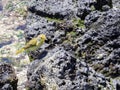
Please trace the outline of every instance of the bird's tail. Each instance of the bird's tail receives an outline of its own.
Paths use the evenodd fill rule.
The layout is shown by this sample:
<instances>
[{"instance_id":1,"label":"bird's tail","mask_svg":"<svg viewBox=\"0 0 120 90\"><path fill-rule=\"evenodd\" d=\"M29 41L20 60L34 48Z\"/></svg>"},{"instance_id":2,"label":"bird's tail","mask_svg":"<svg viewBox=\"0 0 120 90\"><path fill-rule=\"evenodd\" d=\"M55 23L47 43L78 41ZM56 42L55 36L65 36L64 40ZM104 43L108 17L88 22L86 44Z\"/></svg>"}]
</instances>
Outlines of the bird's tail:
<instances>
[{"instance_id":1,"label":"bird's tail","mask_svg":"<svg viewBox=\"0 0 120 90\"><path fill-rule=\"evenodd\" d=\"M26 49L22 48L16 51L16 55L25 51L25 50Z\"/></svg>"}]
</instances>

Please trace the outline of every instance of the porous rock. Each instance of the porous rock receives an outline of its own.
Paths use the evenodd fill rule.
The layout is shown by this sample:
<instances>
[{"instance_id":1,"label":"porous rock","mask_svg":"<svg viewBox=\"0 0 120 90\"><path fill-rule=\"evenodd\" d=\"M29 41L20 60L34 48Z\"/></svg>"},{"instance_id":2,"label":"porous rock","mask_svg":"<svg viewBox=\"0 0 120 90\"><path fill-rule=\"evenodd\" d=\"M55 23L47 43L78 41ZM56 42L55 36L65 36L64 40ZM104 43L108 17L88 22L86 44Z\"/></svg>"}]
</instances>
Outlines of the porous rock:
<instances>
[{"instance_id":1,"label":"porous rock","mask_svg":"<svg viewBox=\"0 0 120 90\"><path fill-rule=\"evenodd\" d=\"M73 17L75 10L76 5L75 7L76 4L75 1L71 0L43 0L45 1L41 0L32 0L29 5L29 9L31 12L35 12L41 16L46 17L53 17L62 19L66 17L68 18L70 16L71 18L71 14Z\"/></svg>"},{"instance_id":2,"label":"porous rock","mask_svg":"<svg viewBox=\"0 0 120 90\"><path fill-rule=\"evenodd\" d=\"M111 0L43 0L45 1L41 0L31 0L31 1L28 6L28 9L33 13L35 13L43 17L57 18L62 19L70 19L76 17L76 15L80 17L82 19L84 19L86 16L87 15L91 12L95 10L102 10L102 6L107 5L111 7L112 3Z\"/></svg>"},{"instance_id":3,"label":"porous rock","mask_svg":"<svg viewBox=\"0 0 120 90\"><path fill-rule=\"evenodd\" d=\"M33 57L33 61L28 70L27 76L28 78L28 88L31 90L69 90L101 90L106 89L111 90L118 89L120 84L118 79L120 74L119 61L120 57L119 53L120 51L119 46L120 32L119 27L120 29L120 11L115 9L111 9L111 0L43 0L45 1L39 0L31 0L28 7L29 13L27 20L27 28L25 31L25 36L27 41L36 36L42 33L46 35L47 39L44 44L37 50L28 54ZM85 28L74 27L74 23L70 21L75 18L85 19Z\"/></svg>"},{"instance_id":4,"label":"porous rock","mask_svg":"<svg viewBox=\"0 0 120 90\"><path fill-rule=\"evenodd\" d=\"M6 63L0 63L0 90L17 90L17 84L18 80L16 76L15 71L12 66Z\"/></svg>"},{"instance_id":5,"label":"porous rock","mask_svg":"<svg viewBox=\"0 0 120 90\"><path fill-rule=\"evenodd\" d=\"M113 4L113 8L118 9L120 9L120 0L112 0Z\"/></svg>"},{"instance_id":6,"label":"porous rock","mask_svg":"<svg viewBox=\"0 0 120 90\"><path fill-rule=\"evenodd\" d=\"M84 62L81 62L81 60L77 60L72 54L64 50L64 48L60 47L56 47L48 53L48 55L44 58L40 60L38 60L38 59L31 63L30 67L28 70L27 76L28 78L28 86L30 90L92 90L96 89L97 90L101 89L102 86L105 87L109 88L109 84L106 84L110 81L109 80L100 74L97 73L90 67Z\"/></svg>"},{"instance_id":7,"label":"porous rock","mask_svg":"<svg viewBox=\"0 0 120 90\"><path fill-rule=\"evenodd\" d=\"M80 55L85 59L85 61L94 67L96 71L99 71L103 73L104 75L114 77L119 77L120 73L119 74L120 70L119 66L120 62L119 60L120 58L119 52L120 52L119 44L120 46L120 29L119 31L120 25L120 11L118 10L109 10L109 11L101 13L99 12L94 12L90 14L86 17L86 21L85 22L87 26L88 24L88 30L78 41L80 47L79 48Z\"/></svg>"}]
</instances>

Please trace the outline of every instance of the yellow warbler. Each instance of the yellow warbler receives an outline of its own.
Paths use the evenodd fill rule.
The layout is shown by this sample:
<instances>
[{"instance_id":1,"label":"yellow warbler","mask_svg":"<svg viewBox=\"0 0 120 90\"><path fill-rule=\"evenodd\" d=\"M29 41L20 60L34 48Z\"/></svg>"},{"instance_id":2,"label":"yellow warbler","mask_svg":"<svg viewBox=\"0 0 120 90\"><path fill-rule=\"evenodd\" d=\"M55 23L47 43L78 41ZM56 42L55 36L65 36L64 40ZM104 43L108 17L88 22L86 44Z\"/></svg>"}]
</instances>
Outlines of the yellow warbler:
<instances>
[{"instance_id":1,"label":"yellow warbler","mask_svg":"<svg viewBox=\"0 0 120 90\"><path fill-rule=\"evenodd\" d=\"M43 45L44 41L45 43L46 37L44 34L41 34L39 35L35 38L32 39L28 42L27 42L25 46L20 49L16 51L16 55L17 54L24 52L24 51L28 52L36 50L42 45Z\"/></svg>"}]
</instances>

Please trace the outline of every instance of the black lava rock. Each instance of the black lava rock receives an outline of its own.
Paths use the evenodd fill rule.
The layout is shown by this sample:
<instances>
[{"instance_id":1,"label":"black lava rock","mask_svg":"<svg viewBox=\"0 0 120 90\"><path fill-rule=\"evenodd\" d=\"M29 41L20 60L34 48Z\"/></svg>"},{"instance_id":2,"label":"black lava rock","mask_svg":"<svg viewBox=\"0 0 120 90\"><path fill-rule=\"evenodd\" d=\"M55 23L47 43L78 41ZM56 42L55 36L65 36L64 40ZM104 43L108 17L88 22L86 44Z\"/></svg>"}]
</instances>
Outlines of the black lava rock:
<instances>
[{"instance_id":1,"label":"black lava rock","mask_svg":"<svg viewBox=\"0 0 120 90\"><path fill-rule=\"evenodd\" d=\"M96 9L98 10L102 10L102 8L104 5L108 5L111 9L113 7L112 2L112 0L96 0L97 2L95 5Z\"/></svg>"},{"instance_id":2,"label":"black lava rock","mask_svg":"<svg viewBox=\"0 0 120 90\"><path fill-rule=\"evenodd\" d=\"M98 3L94 0L78 0L78 7L77 16L81 18L81 19L85 19L85 18L90 12L95 10L95 4Z\"/></svg>"},{"instance_id":3,"label":"black lava rock","mask_svg":"<svg viewBox=\"0 0 120 90\"><path fill-rule=\"evenodd\" d=\"M48 53L48 55L44 58L40 60L35 60L35 61L31 63L30 68L29 67L27 75L28 79L28 86L30 90L50 90L48 89L55 90L90 90L99 90L100 87L100 90L102 86L104 87L108 87L107 84L109 81L103 76L99 74L98 74L90 67L84 62L81 62L81 60L77 60L73 55L68 52L63 49L65 48L56 47ZM98 86L100 85L101 87Z\"/></svg>"},{"instance_id":4,"label":"black lava rock","mask_svg":"<svg viewBox=\"0 0 120 90\"><path fill-rule=\"evenodd\" d=\"M120 60L120 47L119 49L120 41L120 29L119 31L120 25L120 10L115 8L111 9L112 8L112 4L111 0L43 0L45 1L39 0L31 0L28 7L29 13L27 19L27 25L25 31L25 36L27 41L40 34L45 34L47 38L44 45L43 45L37 50L30 53L29 52L29 56L33 58L33 61L30 66L27 73L28 81L27 80L28 89L33 90L51 90L49 89L56 90L101 90L105 89L112 90L119 88L120 83L119 82L120 80L118 79L120 75ZM81 26L83 27L78 27Z\"/></svg>"},{"instance_id":5,"label":"black lava rock","mask_svg":"<svg viewBox=\"0 0 120 90\"><path fill-rule=\"evenodd\" d=\"M18 80L16 76L15 71L12 66L6 63L0 63L0 90L17 90L17 84Z\"/></svg>"},{"instance_id":6,"label":"black lava rock","mask_svg":"<svg viewBox=\"0 0 120 90\"><path fill-rule=\"evenodd\" d=\"M75 12L76 5L75 7L76 4L75 1L71 0L45 0L47 1L39 0L32 0L29 5L29 10L32 12L34 12L41 16L45 17L58 18L62 19L67 18L73 16L74 16Z\"/></svg>"},{"instance_id":7,"label":"black lava rock","mask_svg":"<svg viewBox=\"0 0 120 90\"><path fill-rule=\"evenodd\" d=\"M88 30L78 41L79 47L80 45L79 50L80 56L85 59L85 61L94 67L96 71L99 71L103 73L104 75L114 77L119 77L120 73L119 74L120 69L119 66L120 60L119 62L120 57L119 53L120 33L120 29L119 31L120 25L120 11L118 10L109 10L109 11L101 13L99 12L94 12L87 16L86 19L86 25L88 25Z\"/></svg>"}]
</instances>

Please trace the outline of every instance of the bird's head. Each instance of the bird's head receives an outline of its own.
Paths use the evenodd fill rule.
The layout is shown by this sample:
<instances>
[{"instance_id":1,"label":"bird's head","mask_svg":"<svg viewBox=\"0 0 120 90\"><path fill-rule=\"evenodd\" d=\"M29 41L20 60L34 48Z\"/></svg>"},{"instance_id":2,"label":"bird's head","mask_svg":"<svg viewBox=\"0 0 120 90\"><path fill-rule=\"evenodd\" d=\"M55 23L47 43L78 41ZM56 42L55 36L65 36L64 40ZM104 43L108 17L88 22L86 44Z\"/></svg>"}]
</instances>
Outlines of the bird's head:
<instances>
[{"instance_id":1,"label":"bird's head","mask_svg":"<svg viewBox=\"0 0 120 90\"><path fill-rule=\"evenodd\" d=\"M41 40L45 40L43 41L47 40L46 36L44 34L40 34L40 36L39 34L37 38Z\"/></svg>"}]
</instances>

